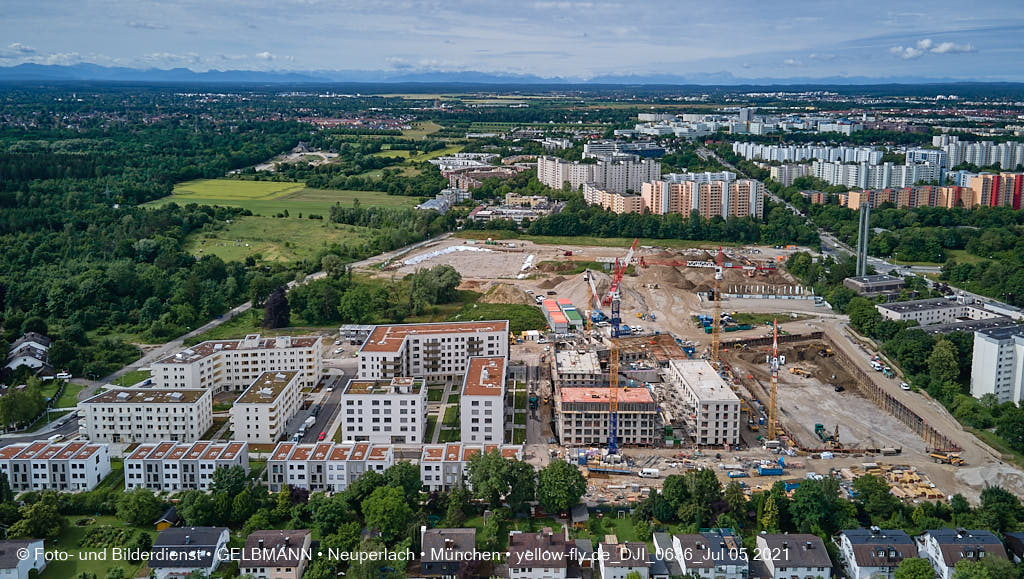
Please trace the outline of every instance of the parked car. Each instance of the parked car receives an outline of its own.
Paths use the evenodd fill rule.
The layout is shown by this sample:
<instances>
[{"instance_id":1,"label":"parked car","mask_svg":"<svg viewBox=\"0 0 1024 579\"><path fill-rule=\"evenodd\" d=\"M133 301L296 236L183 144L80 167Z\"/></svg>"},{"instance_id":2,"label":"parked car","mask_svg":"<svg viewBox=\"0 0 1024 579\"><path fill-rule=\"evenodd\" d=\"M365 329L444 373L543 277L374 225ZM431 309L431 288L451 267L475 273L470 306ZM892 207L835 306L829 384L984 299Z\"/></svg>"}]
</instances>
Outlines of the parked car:
<instances>
[{"instance_id":1,"label":"parked car","mask_svg":"<svg viewBox=\"0 0 1024 579\"><path fill-rule=\"evenodd\" d=\"M324 440L326 436L326 432L325 431L321 431L318 437L318 441L322 441Z\"/></svg>"},{"instance_id":2,"label":"parked car","mask_svg":"<svg viewBox=\"0 0 1024 579\"><path fill-rule=\"evenodd\" d=\"M68 380L72 378L71 374L67 372L61 372L56 374L56 378L62 380Z\"/></svg>"},{"instance_id":3,"label":"parked car","mask_svg":"<svg viewBox=\"0 0 1024 579\"><path fill-rule=\"evenodd\" d=\"M910 388L909 384L905 382L901 382L900 387L903 390L908 391L911 389Z\"/></svg>"},{"instance_id":4,"label":"parked car","mask_svg":"<svg viewBox=\"0 0 1024 579\"><path fill-rule=\"evenodd\" d=\"M344 349L339 347L340 348L336 348L333 353L336 354L338 354L343 353Z\"/></svg>"}]
</instances>

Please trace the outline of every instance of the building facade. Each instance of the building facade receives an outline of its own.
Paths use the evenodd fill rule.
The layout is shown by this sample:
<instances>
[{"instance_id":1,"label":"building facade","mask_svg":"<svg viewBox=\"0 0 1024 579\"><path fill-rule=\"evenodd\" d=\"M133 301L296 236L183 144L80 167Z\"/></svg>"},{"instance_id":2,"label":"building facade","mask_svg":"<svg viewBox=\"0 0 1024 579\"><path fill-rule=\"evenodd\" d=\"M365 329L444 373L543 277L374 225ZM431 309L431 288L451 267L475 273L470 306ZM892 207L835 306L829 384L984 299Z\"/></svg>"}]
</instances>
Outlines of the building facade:
<instances>
[{"instance_id":1,"label":"building facade","mask_svg":"<svg viewBox=\"0 0 1024 579\"><path fill-rule=\"evenodd\" d=\"M213 390L214 394L231 390L241 391L265 372L294 371L300 373L299 382L300 387L315 387L322 377L322 338L314 336L260 338L260 334L251 334L240 340L205 341L152 364L153 385L160 388L201 388Z\"/></svg>"},{"instance_id":2,"label":"building facade","mask_svg":"<svg viewBox=\"0 0 1024 579\"><path fill-rule=\"evenodd\" d=\"M916 539L920 556L930 561L939 579L952 579L955 575L954 566L961 560L979 561L985 557L1008 558L1004 545L992 532L985 530L945 529L929 530Z\"/></svg>"},{"instance_id":3,"label":"building facade","mask_svg":"<svg viewBox=\"0 0 1024 579\"><path fill-rule=\"evenodd\" d=\"M979 399L987 394L994 394L1000 403L1011 402L1019 405L1024 395L1024 326L1010 325L1001 327L982 329L974 332L974 344L972 358L971 395Z\"/></svg>"},{"instance_id":4,"label":"building facade","mask_svg":"<svg viewBox=\"0 0 1024 579\"><path fill-rule=\"evenodd\" d=\"M72 492L93 490L111 471L109 446L105 444L89 443L80 441L52 443L48 441L13 443L0 449L0 473L6 474L11 490L15 492L42 490L51 490Z\"/></svg>"},{"instance_id":5,"label":"building facade","mask_svg":"<svg viewBox=\"0 0 1024 579\"><path fill-rule=\"evenodd\" d=\"M832 572L832 563L825 545L820 537L810 534L757 534L756 543L760 553L770 554L762 559L771 579L830 579Z\"/></svg>"},{"instance_id":6,"label":"building facade","mask_svg":"<svg viewBox=\"0 0 1024 579\"><path fill-rule=\"evenodd\" d=\"M299 371L284 371L282 372L263 372L235 401L230 410L231 428L237 438L253 444L273 444L286 435L286 423L297 413L302 403L299 383L301 378Z\"/></svg>"},{"instance_id":7,"label":"building facade","mask_svg":"<svg viewBox=\"0 0 1024 579\"><path fill-rule=\"evenodd\" d=\"M181 443L173 441L141 444L124 458L125 489L146 488L156 492L175 492L183 490L209 490L216 469L240 466L248 473L249 467L248 443L243 441L202 441Z\"/></svg>"},{"instance_id":8,"label":"building facade","mask_svg":"<svg viewBox=\"0 0 1024 579\"><path fill-rule=\"evenodd\" d=\"M370 380L354 379L349 381L342 393L340 402L344 418L342 423L343 439L347 442L370 442L374 444L422 444L426 422L427 406L427 390L422 379L401 377L390 380Z\"/></svg>"},{"instance_id":9,"label":"building facade","mask_svg":"<svg viewBox=\"0 0 1024 579\"><path fill-rule=\"evenodd\" d=\"M360 349L358 377L362 379L380 380L398 377L410 377L450 381L461 380L467 370L469 357L478 356L508 356L509 321L505 320L474 322L448 322L421 324L385 325L376 326Z\"/></svg>"},{"instance_id":10,"label":"building facade","mask_svg":"<svg viewBox=\"0 0 1024 579\"><path fill-rule=\"evenodd\" d=\"M507 364L507 359L500 356L470 358L468 368L463 382L460 399L460 419L461 441L473 444L500 444L504 443L505 423L504 419Z\"/></svg>"},{"instance_id":11,"label":"building facade","mask_svg":"<svg viewBox=\"0 0 1024 579\"><path fill-rule=\"evenodd\" d=\"M279 442L267 463L267 484L270 492L277 492L288 486L292 486L313 492L341 492L366 472L371 470L382 472L394 464L394 448L386 445L376 445L366 442L337 444L328 442L309 444L299 444L291 442Z\"/></svg>"},{"instance_id":12,"label":"building facade","mask_svg":"<svg viewBox=\"0 0 1024 579\"><path fill-rule=\"evenodd\" d=\"M94 442L127 443L154 442L165 440L188 442L198 440L213 425L212 408L212 392L207 389L111 389L79 403L81 418L80 432L89 440Z\"/></svg>"},{"instance_id":13,"label":"building facade","mask_svg":"<svg viewBox=\"0 0 1024 579\"><path fill-rule=\"evenodd\" d=\"M307 529L297 530L259 530L252 533L246 538L238 568L241 575L253 579L301 579L311 557L311 531Z\"/></svg>"},{"instance_id":14,"label":"building facade","mask_svg":"<svg viewBox=\"0 0 1024 579\"><path fill-rule=\"evenodd\" d=\"M727 219L731 217L763 217L765 188L761 181L746 179L737 180L734 173L688 173L670 174L643 184L641 191L642 211L659 215L678 213L688 216L695 211L707 219L718 216Z\"/></svg>"},{"instance_id":15,"label":"building facade","mask_svg":"<svg viewBox=\"0 0 1024 579\"><path fill-rule=\"evenodd\" d=\"M671 383L681 391L687 416L694 417L688 420L691 436L698 445L731 445L739 443L741 415L739 398L706 360L694 359L679 359L670 361L665 373L666 382Z\"/></svg>"},{"instance_id":16,"label":"building facade","mask_svg":"<svg viewBox=\"0 0 1024 579\"><path fill-rule=\"evenodd\" d=\"M838 543L843 564L850 579L869 579L876 578L893 579L896 569L903 559L919 557L917 548L913 540L903 530L892 530L873 527L869 529L863 528L844 530L838 535Z\"/></svg>"},{"instance_id":17,"label":"building facade","mask_svg":"<svg viewBox=\"0 0 1024 579\"><path fill-rule=\"evenodd\" d=\"M523 447L519 445L477 445L458 443L424 445L419 463L420 469L420 477L423 484L429 491L437 491L448 490L460 486L469 486L467 478L467 468L470 458L478 453L496 451L509 460L522 460Z\"/></svg>"},{"instance_id":18,"label":"building facade","mask_svg":"<svg viewBox=\"0 0 1024 579\"><path fill-rule=\"evenodd\" d=\"M1001 315L978 306L970 298L963 298L955 300L940 298L932 298L884 304L879 304L875 306L883 318L895 321L915 321L921 326L936 324L943 324L967 320L981 320L999 318Z\"/></svg>"},{"instance_id":19,"label":"building facade","mask_svg":"<svg viewBox=\"0 0 1024 579\"><path fill-rule=\"evenodd\" d=\"M607 445L609 433L609 388L568 388L560 391L556 398L555 414L560 434L560 440L563 445ZM648 389L641 387L617 389L618 411L617 434L619 445L646 445L655 443L658 418L657 405Z\"/></svg>"}]
</instances>

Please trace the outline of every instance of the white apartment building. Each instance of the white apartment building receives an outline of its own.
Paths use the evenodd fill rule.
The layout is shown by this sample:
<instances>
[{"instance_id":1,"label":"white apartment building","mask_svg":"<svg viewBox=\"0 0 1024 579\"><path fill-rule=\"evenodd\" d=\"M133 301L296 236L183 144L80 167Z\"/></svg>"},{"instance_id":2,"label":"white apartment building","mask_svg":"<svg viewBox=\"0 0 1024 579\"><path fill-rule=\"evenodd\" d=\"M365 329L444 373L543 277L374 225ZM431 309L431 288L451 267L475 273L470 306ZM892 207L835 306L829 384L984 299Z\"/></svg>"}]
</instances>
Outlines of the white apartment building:
<instances>
[{"instance_id":1,"label":"white apartment building","mask_svg":"<svg viewBox=\"0 0 1024 579\"><path fill-rule=\"evenodd\" d=\"M820 145L768 145L746 142L734 142L732 146L733 152L744 159L751 160L775 161L787 163L815 160L844 163L866 163L870 165L876 165L881 163L884 152L875 147L826 146Z\"/></svg>"},{"instance_id":2,"label":"white apartment building","mask_svg":"<svg viewBox=\"0 0 1024 579\"><path fill-rule=\"evenodd\" d=\"M89 440L97 442L126 443L155 442L165 440L189 442L200 439L213 424L212 413L212 392L207 389L147 389L111 389L79 403L81 418L80 432Z\"/></svg>"},{"instance_id":3,"label":"white apartment building","mask_svg":"<svg viewBox=\"0 0 1024 579\"><path fill-rule=\"evenodd\" d=\"M377 444L422 444L425 429L427 408L427 390L422 379L398 377L390 380L374 380L354 379L349 381L342 393L340 402L344 418L342 424L344 440Z\"/></svg>"},{"instance_id":4,"label":"white apartment building","mask_svg":"<svg viewBox=\"0 0 1024 579\"><path fill-rule=\"evenodd\" d=\"M909 163L898 165L888 162L877 165L872 165L865 162L857 164L848 164L837 162L814 161L811 165L811 172L814 177L821 179L832 185L842 185L853 188L866 189L877 189L910 187L920 183L941 182L945 173L940 165L929 163Z\"/></svg>"},{"instance_id":5,"label":"white apartment building","mask_svg":"<svg viewBox=\"0 0 1024 579\"><path fill-rule=\"evenodd\" d=\"M237 439L254 444L273 444L285 435L287 422L297 413L301 406L300 371L283 371L281 372L265 372L250 385L235 401L230 410L231 427Z\"/></svg>"},{"instance_id":6,"label":"white apartment building","mask_svg":"<svg viewBox=\"0 0 1024 579\"><path fill-rule=\"evenodd\" d=\"M698 445L713 445L738 444L740 439L740 426L741 420L740 401L738 397L717 373L708 361L699 359L676 359L670 361L664 372L665 381L681 391L684 401L687 416L694 417L687 419L692 437Z\"/></svg>"},{"instance_id":7,"label":"white apartment building","mask_svg":"<svg viewBox=\"0 0 1024 579\"><path fill-rule=\"evenodd\" d=\"M471 358L463 383L460 399L461 441L469 443L500 444L504 442L504 418L507 359L500 356Z\"/></svg>"},{"instance_id":8,"label":"white apartment building","mask_svg":"<svg viewBox=\"0 0 1024 579\"><path fill-rule=\"evenodd\" d=\"M942 298L925 299L881 304L877 304L876 308L883 318L895 321L915 321L922 326L950 323L967 320L980 320L998 318L1002 315L974 304L972 299L949 300Z\"/></svg>"},{"instance_id":9,"label":"white apartment building","mask_svg":"<svg viewBox=\"0 0 1024 579\"><path fill-rule=\"evenodd\" d=\"M1019 405L1024 395L1024 326L1008 326L982 329L974 332L974 341L972 362L971 395L978 399L987 394L994 394L1000 402L1012 402Z\"/></svg>"},{"instance_id":10,"label":"white apartment building","mask_svg":"<svg viewBox=\"0 0 1024 579\"><path fill-rule=\"evenodd\" d=\"M562 445L604 445L608 443L609 427L609 388L563 388L556 398L555 415L559 428ZM658 417L657 405L649 390L644 387L619 388L617 392L618 408L617 434L619 445L646 445L655 443Z\"/></svg>"},{"instance_id":11,"label":"white apartment building","mask_svg":"<svg viewBox=\"0 0 1024 579\"><path fill-rule=\"evenodd\" d=\"M233 390L240 391L248 386L264 372L295 371L300 373L299 387L315 387L322 377L322 339L317 336L283 336L263 338L258 334L251 334L240 340L205 341L152 364L153 385L159 388L205 388L217 393Z\"/></svg>"},{"instance_id":12,"label":"white apartment building","mask_svg":"<svg viewBox=\"0 0 1024 579\"><path fill-rule=\"evenodd\" d=\"M1005 548L1001 540L988 530L972 530L943 528L927 531L916 539L919 555L929 560L935 570L938 579L952 579L955 575L955 564L961 560L978 561L986 557L994 557L1002 559L1008 559Z\"/></svg>"},{"instance_id":13,"label":"white apartment building","mask_svg":"<svg viewBox=\"0 0 1024 579\"><path fill-rule=\"evenodd\" d=\"M313 492L341 492L366 472L371 470L382 472L395 463L393 446L376 445L366 442L337 444L328 442L301 444L290 442L279 442L267 464L267 484L271 492L277 492L286 486L292 486Z\"/></svg>"},{"instance_id":14,"label":"white apartment building","mask_svg":"<svg viewBox=\"0 0 1024 579\"><path fill-rule=\"evenodd\" d=\"M1000 143L996 143L989 141L968 142L959 140L957 136L945 135L933 136L932 146L940 147L947 157L949 168L966 162L982 167L997 164L1004 170L1013 170L1019 165L1024 165L1024 143L1011 141Z\"/></svg>"},{"instance_id":15,"label":"white apartment building","mask_svg":"<svg viewBox=\"0 0 1024 579\"><path fill-rule=\"evenodd\" d=\"M477 445L458 443L448 443L446 444L430 444L423 447L419 463L421 480L426 488L430 491L437 491L446 490L463 485L469 486L467 478L468 463L471 457L480 452L498 451L506 458L510 460L522 460L523 447L519 445Z\"/></svg>"},{"instance_id":16,"label":"white apartment building","mask_svg":"<svg viewBox=\"0 0 1024 579\"><path fill-rule=\"evenodd\" d=\"M896 569L905 558L918 558L918 550L913 540L903 530L892 530L873 527L869 529L863 528L844 530L839 534L839 547L844 566L850 579L893 579Z\"/></svg>"},{"instance_id":17,"label":"white apartment building","mask_svg":"<svg viewBox=\"0 0 1024 579\"><path fill-rule=\"evenodd\" d=\"M0 471L6 475L11 490L15 492L42 490L73 491L90 491L111 472L109 448L107 444L88 443L83 441L51 443L47 441L34 441L13 444L0 449Z\"/></svg>"},{"instance_id":18,"label":"white apartment building","mask_svg":"<svg viewBox=\"0 0 1024 579\"><path fill-rule=\"evenodd\" d=\"M759 553L772 554L763 558L763 563L772 579L831 579L832 563L824 542L820 537L810 534L758 534L755 539Z\"/></svg>"},{"instance_id":19,"label":"white apartment building","mask_svg":"<svg viewBox=\"0 0 1024 579\"><path fill-rule=\"evenodd\" d=\"M810 165L806 164L784 164L782 165L769 167L770 178L786 187L791 186L796 179L812 175Z\"/></svg>"},{"instance_id":20,"label":"white apartment building","mask_svg":"<svg viewBox=\"0 0 1024 579\"><path fill-rule=\"evenodd\" d=\"M388 380L397 377L423 378L429 381L460 381L466 372L469 358L476 356L501 356L507 358L509 349L509 322L505 320L491 321L388 325L377 325L358 351L359 363L358 375L359 379Z\"/></svg>"},{"instance_id":21,"label":"white apartment building","mask_svg":"<svg viewBox=\"0 0 1024 579\"><path fill-rule=\"evenodd\" d=\"M600 189L615 193L639 192L643 183L659 178L661 174L661 164L659 160L644 158L634 155L620 155L601 158L595 163L570 162L559 158L544 156L538 157L538 180L550 187L560 190L567 181L572 190L577 190L585 184L589 183Z\"/></svg>"},{"instance_id":22,"label":"white apartment building","mask_svg":"<svg viewBox=\"0 0 1024 579\"><path fill-rule=\"evenodd\" d=\"M185 490L209 491L216 469L240 466L248 473L249 469L248 443L243 441L211 441L179 442L166 440L155 443L141 444L124 458L125 489L146 488L156 492L175 492Z\"/></svg>"}]
</instances>

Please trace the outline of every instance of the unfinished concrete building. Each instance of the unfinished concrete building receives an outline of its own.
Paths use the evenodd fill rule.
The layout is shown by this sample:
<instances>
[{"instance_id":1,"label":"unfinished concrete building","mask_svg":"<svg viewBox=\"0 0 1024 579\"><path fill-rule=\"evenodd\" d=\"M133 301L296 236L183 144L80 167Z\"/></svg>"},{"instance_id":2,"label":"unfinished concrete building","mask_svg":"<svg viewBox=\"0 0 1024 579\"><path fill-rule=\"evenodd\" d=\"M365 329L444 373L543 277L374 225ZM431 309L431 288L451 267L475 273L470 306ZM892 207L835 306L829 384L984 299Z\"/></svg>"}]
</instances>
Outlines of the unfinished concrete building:
<instances>
[{"instance_id":1,"label":"unfinished concrete building","mask_svg":"<svg viewBox=\"0 0 1024 579\"><path fill-rule=\"evenodd\" d=\"M556 388L574 387L599 387L608 385L608 375L602 371L600 359L597 352L571 349L556 351L554 358L554 365L552 369L552 378Z\"/></svg>"},{"instance_id":2,"label":"unfinished concrete building","mask_svg":"<svg viewBox=\"0 0 1024 579\"><path fill-rule=\"evenodd\" d=\"M665 381L678 388L684 402L684 414L692 437L698 445L711 445L738 444L741 418L740 401L738 397L715 371L708 361L701 359L671 360L668 367L664 373Z\"/></svg>"},{"instance_id":3,"label":"unfinished concrete building","mask_svg":"<svg viewBox=\"0 0 1024 579\"><path fill-rule=\"evenodd\" d=\"M603 445L607 443L609 431L609 388L567 388L562 390L556 400L556 411L561 445ZM659 419L657 404L647 388L618 388L618 443L625 445L649 445L655 442Z\"/></svg>"}]
</instances>

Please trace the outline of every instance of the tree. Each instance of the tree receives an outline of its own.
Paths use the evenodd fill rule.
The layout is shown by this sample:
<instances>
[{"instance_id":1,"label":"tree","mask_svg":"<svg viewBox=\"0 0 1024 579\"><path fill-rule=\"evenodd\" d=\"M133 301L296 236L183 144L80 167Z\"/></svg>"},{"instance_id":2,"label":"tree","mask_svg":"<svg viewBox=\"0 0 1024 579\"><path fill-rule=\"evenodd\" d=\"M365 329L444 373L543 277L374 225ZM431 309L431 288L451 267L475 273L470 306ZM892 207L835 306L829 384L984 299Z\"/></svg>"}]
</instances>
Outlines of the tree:
<instances>
[{"instance_id":1,"label":"tree","mask_svg":"<svg viewBox=\"0 0 1024 579\"><path fill-rule=\"evenodd\" d=\"M56 493L46 492L41 495L39 500L33 504L22 507L21 512L22 519L12 525L8 531L9 538L56 539L66 528L68 524L67 519L61 515L57 507L58 502Z\"/></svg>"},{"instance_id":2,"label":"tree","mask_svg":"<svg viewBox=\"0 0 1024 579\"><path fill-rule=\"evenodd\" d=\"M944 384L955 382L960 372L957 357L957 350L951 341L944 339L940 339L935 344L927 361L929 369L929 374L933 382L940 384Z\"/></svg>"},{"instance_id":3,"label":"tree","mask_svg":"<svg viewBox=\"0 0 1024 579\"><path fill-rule=\"evenodd\" d=\"M345 266L342 258L334 254L328 254L321 258L321 267L330 277L337 277L344 273Z\"/></svg>"},{"instance_id":4,"label":"tree","mask_svg":"<svg viewBox=\"0 0 1024 579\"><path fill-rule=\"evenodd\" d=\"M960 579L1016 579L1019 574L1014 564L1009 560L991 556L987 556L978 560L962 559L955 564L955 578Z\"/></svg>"},{"instance_id":5,"label":"tree","mask_svg":"<svg viewBox=\"0 0 1024 579\"><path fill-rule=\"evenodd\" d=\"M535 481L533 469L530 465L503 457L499 451L494 450L484 453L477 453L470 458L468 469L469 482L475 496L495 507L501 505L504 498L513 508L519 509L528 501L534 498Z\"/></svg>"},{"instance_id":6,"label":"tree","mask_svg":"<svg viewBox=\"0 0 1024 579\"><path fill-rule=\"evenodd\" d=\"M779 508L774 494L769 493L765 500L763 509L758 523L761 530L771 533L776 533L780 531L780 519Z\"/></svg>"},{"instance_id":7,"label":"tree","mask_svg":"<svg viewBox=\"0 0 1024 579\"><path fill-rule=\"evenodd\" d=\"M733 514L739 522L744 522L747 517L747 498L742 486L735 480L729 483L726 488L724 494L724 499L730 508L729 512Z\"/></svg>"},{"instance_id":8,"label":"tree","mask_svg":"<svg viewBox=\"0 0 1024 579\"><path fill-rule=\"evenodd\" d=\"M196 490L191 490L182 495L176 508L179 515L182 519L184 523L190 526L206 526L212 523L215 517L213 498L204 492Z\"/></svg>"},{"instance_id":9,"label":"tree","mask_svg":"<svg viewBox=\"0 0 1024 579\"><path fill-rule=\"evenodd\" d=\"M1024 452L1024 410L1017 408L1013 408L1004 412L996 422L996 434L1007 441L1011 448L1020 452Z\"/></svg>"},{"instance_id":10,"label":"tree","mask_svg":"<svg viewBox=\"0 0 1024 579\"><path fill-rule=\"evenodd\" d=\"M153 541L151 535L147 532L144 531L137 534L136 538L132 545L133 553L140 555L144 553L149 553L153 545ZM141 557L137 556L131 561L136 562L141 561Z\"/></svg>"},{"instance_id":11,"label":"tree","mask_svg":"<svg viewBox=\"0 0 1024 579\"><path fill-rule=\"evenodd\" d=\"M461 527L466 517L465 513L469 499L469 492L461 485L450 490L446 499L446 508L442 526L448 528L456 528Z\"/></svg>"},{"instance_id":12,"label":"tree","mask_svg":"<svg viewBox=\"0 0 1024 579\"><path fill-rule=\"evenodd\" d=\"M808 532L821 535L828 534L830 535L855 522L853 515L855 511L852 504L838 497L839 481L831 476L820 480L804 480L798 488L794 491L790 511L794 524L800 532Z\"/></svg>"},{"instance_id":13,"label":"tree","mask_svg":"<svg viewBox=\"0 0 1024 579\"><path fill-rule=\"evenodd\" d=\"M13 502L14 498L13 492L10 486L6 472L0 472L0 503L8 503Z\"/></svg>"},{"instance_id":14,"label":"tree","mask_svg":"<svg viewBox=\"0 0 1024 579\"><path fill-rule=\"evenodd\" d=\"M31 316L33 317L26 318L21 327L22 334L33 332L43 335L48 335L48 327L44 319L38 316Z\"/></svg>"},{"instance_id":15,"label":"tree","mask_svg":"<svg viewBox=\"0 0 1024 579\"><path fill-rule=\"evenodd\" d=\"M361 504L363 514L368 527L377 529L386 543L391 544L406 527L408 521L412 515L412 510L406 502L404 494L400 489L385 486L376 488Z\"/></svg>"},{"instance_id":16,"label":"tree","mask_svg":"<svg viewBox=\"0 0 1024 579\"><path fill-rule=\"evenodd\" d=\"M928 559L915 557L913 558L906 558L902 560L895 571L894 575L895 579L935 579L935 571Z\"/></svg>"},{"instance_id":17,"label":"tree","mask_svg":"<svg viewBox=\"0 0 1024 579\"><path fill-rule=\"evenodd\" d=\"M857 478L852 485L857 492L857 501L873 522L880 523L888 518L901 507L900 501L892 494L886 481L880 477L867 475Z\"/></svg>"},{"instance_id":18,"label":"tree","mask_svg":"<svg viewBox=\"0 0 1024 579\"><path fill-rule=\"evenodd\" d=\"M216 494L225 493L233 497L238 495L243 492L248 485L248 477L244 468L239 465L235 465L228 468L219 468L215 469L212 476L210 488L211 494Z\"/></svg>"},{"instance_id":19,"label":"tree","mask_svg":"<svg viewBox=\"0 0 1024 579\"><path fill-rule=\"evenodd\" d=\"M507 476L510 488L509 492L506 496L506 501L514 512L523 510L528 502L533 501L536 496L536 472L531 464L521 461L512 461Z\"/></svg>"},{"instance_id":20,"label":"tree","mask_svg":"<svg viewBox=\"0 0 1024 579\"><path fill-rule=\"evenodd\" d=\"M148 488L137 488L122 495L117 504L117 514L119 518L135 525L147 525L154 522L164 510L164 503L157 498Z\"/></svg>"},{"instance_id":21,"label":"tree","mask_svg":"<svg viewBox=\"0 0 1024 579\"><path fill-rule=\"evenodd\" d=\"M263 323L263 327L270 329L288 327L290 324L290 309L285 286L277 286L268 297L266 301Z\"/></svg>"},{"instance_id":22,"label":"tree","mask_svg":"<svg viewBox=\"0 0 1024 579\"><path fill-rule=\"evenodd\" d=\"M419 498L419 494L423 486L420 476L419 468L411 462L402 461L396 463L384 471L384 477L388 485L402 490L408 503L412 504L416 504Z\"/></svg>"},{"instance_id":23,"label":"tree","mask_svg":"<svg viewBox=\"0 0 1024 579\"><path fill-rule=\"evenodd\" d=\"M556 459L538 473L537 499L546 511L550 513L557 513L568 510L577 504L586 491L586 480L575 465Z\"/></svg>"},{"instance_id":24,"label":"tree","mask_svg":"<svg viewBox=\"0 0 1024 579\"><path fill-rule=\"evenodd\" d=\"M673 474L668 476L664 479L662 495L677 512L680 507L689 500L689 490L688 492L685 478L681 475L677 475Z\"/></svg>"}]
</instances>

